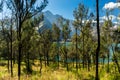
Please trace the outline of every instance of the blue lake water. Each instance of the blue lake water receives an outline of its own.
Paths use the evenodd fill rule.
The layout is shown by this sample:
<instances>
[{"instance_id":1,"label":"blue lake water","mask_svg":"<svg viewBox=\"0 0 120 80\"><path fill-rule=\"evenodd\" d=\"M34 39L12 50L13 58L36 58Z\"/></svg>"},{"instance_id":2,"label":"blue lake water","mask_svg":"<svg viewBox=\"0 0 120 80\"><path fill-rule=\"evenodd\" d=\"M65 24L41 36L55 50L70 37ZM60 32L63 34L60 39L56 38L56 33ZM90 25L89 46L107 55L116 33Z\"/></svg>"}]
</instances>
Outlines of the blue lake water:
<instances>
[{"instance_id":1,"label":"blue lake water","mask_svg":"<svg viewBox=\"0 0 120 80\"><path fill-rule=\"evenodd\" d=\"M109 55L110 57L109 57L109 61L112 62L112 57L113 57L113 51L111 47L108 48L109 49L109 53L110 55ZM66 44L67 46L72 46L72 42L66 42ZM103 60L102 58L99 58L99 62L102 62ZM105 63L108 62L108 59L107 58L105 59ZM61 45L65 45L65 43L60 43L60 47ZM71 62L72 60L68 60L68 62ZM113 47L115 47L115 44L112 45ZM120 47L120 44L118 44L118 47ZM113 48L114 49L114 48ZM106 56L107 57L107 56Z\"/></svg>"}]
</instances>

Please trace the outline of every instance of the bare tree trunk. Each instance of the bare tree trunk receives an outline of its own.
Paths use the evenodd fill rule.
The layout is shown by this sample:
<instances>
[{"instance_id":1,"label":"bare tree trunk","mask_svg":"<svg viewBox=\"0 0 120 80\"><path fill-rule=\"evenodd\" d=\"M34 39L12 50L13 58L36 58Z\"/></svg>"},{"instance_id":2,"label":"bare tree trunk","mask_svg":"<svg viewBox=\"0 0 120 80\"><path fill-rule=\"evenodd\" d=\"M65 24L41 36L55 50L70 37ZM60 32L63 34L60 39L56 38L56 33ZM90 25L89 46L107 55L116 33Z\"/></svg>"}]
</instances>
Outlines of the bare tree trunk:
<instances>
[{"instance_id":1,"label":"bare tree trunk","mask_svg":"<svg viewBox=\"0 0 120 80\"><path fill-rule=\"evenodd\" d=\"M115 54L112 56L114 56L114 60L117 66L118 70L119 74L120 72L120 67L117 59L116 58Z\"/></svg>"},{"instance_id":2,"label":"bare tree trunk","mask_svg":"<svg viewBox=\"0 0 120 80\"><path fill-rule=\"evenodd\" d=\"M40 66L40 75L42 72L42 61L40 53L40 48L39 50L39 54L40 60L39 58Z\"/></svg>"},{"instance_id":3,"label":"bare tree trunk","mask_svg":"<svg viewBox=\"0 0 120 80\"><path fill-rule=\"evenodd\" d=\"M83 35L83 63L82 61L83 65L83 69L85 66L85 59L84 48L84 32Z\"/></svg>"},{"instance_id":4,"label":"bare tree trunk","mask_svg":"<svg viewBox=\"0 0 120 80\"><path fill-rule=\"evenodd\" d=\"M13 53L13 67L15 63L15 50Z\"/></svg>"},{"instance_id":5,"label":"bare tree trunk","mask_svg":"<svg viewBox=\"0 0 120 80\"><path fill-rule=\"evenodd\" d=\"M48 48L46 52L47 60L47 66L49 66L49 59Z\"/></svg>"},{"instance_id":6,"label":"bare tree trunk","mask_svg":"<svg viewBox=\"0 0 120 80\"><path fill-rule=\"evenodd\" d=\"M98 67L99 62L97 61L99 61L99 57L100 45L100 37L99 24L99 0L96 0L96 9L97 21L97 29L98 41L98 45L96 51L96 76L95 80L99 80Z\"/></svg>"},{"instance_id":7,"label":"bare tree trunk","mask_svg":"<svg viewBox=\"0 0 120 80\"><path fill-rule=\"evenodd\" d=\"M7 64L8 68L8 72L10 72L9 65L10 67L9 61L10 57L9 56L10 55L9 52L9 42L7 42L8 53L8 58L7 56L8 60L8 66Z\"/></svg>"},{"instance_id":8,"label":"bare tree trunk","mask_svg":"<svg viewBox=\"0 0 120 80\"><path fill-rule=\"evenodd\" d=\"M44 58L45 68L46 66L46 52L45 47L46 49L45 42L44 44Z\"/></svg>"},{"instance_id":9,"label":"bare tree trunk","mask_svg":"<svg viewBox=\"0 0 120 80\"><path fill-rule=\"evenodd\" d=\"M76 70L78 73L78 62L77 64L78 59L77 56L78 58L77 47L77 27L76 29Z\"/></svg>"},{"instance_id":10,"label":"bare tree trunk","mask_svg":"<svg viewBox=\"0 0 120 80\"><path fill-rule=\"evenodd\" d=\"M11 55L10 54L11 60L11 77L13 77L13 60L12 62L13 57L12 56L13 56L12 51L12 40L11 43Z\"/></svg>"},{"instance_id":11,"label":"bare tree trunk","mask_svg":"<svg viewBox=\"0 0 120 80\"><path fill-rule=\"evenodd\" d=\"M67 52L67 48L66 39L65 41L65 55L66 59L65 62L67 70L68 72L68 63Z\"/></svg>"},{"instance_id":12,"label":"bare tree trunk","mask_svg":"<svg viewBox=\"0 0 120 80\"><path fill-rule=\"evenodd\" d=\"M27 74L31 73L30 72L30 65L29 56L29 52L27 52Z\"/></svg>"},{"instance_id":13,"label":"bare tree trunk","mask_svg":"<svg viewBox=\"0 0 120 80\"><path fill-rule=\"evenodd\" d=\"M40 73L42 73L42 60L40 56Z\"/></svg>"},{"instance_id":14,"label":"bare tree trunk","mask_svg":"<svg viewBox=\"0 0 120 80\"><path fill-rule=\"evenodd\" d=\"M118 71L120 74L120 68L119 63L116 56L112 45L113 55L114 59L113 59L116 65L117 65Z\"/></svg>"},{"instance_id":15,"label":"bare tree trunk","mask_svg":"<svg viewBox=\"0 0 120 80\"><path fill-rule=\"evenodd\" d=\"M107 71L109 74L109 51L108 54L108 64Z\"/></svg>"},{"instance_id":16,"label":"bare tree trunk","mask_svg":"<svg viewBox=\"0 0 120 80\"><path fill-rule=\"evenodd\" d=\"M11 30L10 29L11 33L11 37L10 41L11 41L10 43L11 47L11 57L10 55L11 59L11 77L13 77L13 63L12 58L13 60L12 48L12 20L11 21L11 28L10 26Z\"/></svg>"},{"instance_id":17,"label":"bare tree trunk","mask_svg":"<svg viewBox=\"0 0 120 80\"><path fill-rule=\"evenodd\" d=\"M57 40L58 46L57 44L58 48L57 56L58 62L58 70L59 68L59 40Z\"/></svg>"},{"instance_id":18,"label":"bare tree trunk","mask_svg":"<svg viewBox=\"0 0 120 80\"><path fill-rule=\"evenodd\" d=\"M73 68L74 66L74 58L72 59L73 63Z\"/></svg>"},{"instance_id":19,"label":"bare tree trunk","mask_svg":"<svg viewBox=\"0 0 120 80\"><path fill-rule=\"evenodd\" d=\"M18 22L18 27L19 25L18 30L19 28L18 33L18 42L19 40L18 48L19 52L18 59L18 80L20 80L21 70L21 55L22 49L21 36L21 26L22 28L21 21L21 15L19 15ZM20 11L19 10L19 12L20 12Z\"/></svg>"},{"instance_id":20,"label":"bare tree trunk","mask_svg":"<svg viewBox=\"0 0 120 80\"><path fill-rule=\"evenodd\" d=\"M89 54L88 56L87 54L88 58L87 56L88 60L87 58L88 65L87 68L88 66L88 71L90 71L90 64L91 62Z\"/></svg>"},{"instance_id":21,"label":"bare tree trunk","mask_svg":"<svg viewBox=\"0 0 120 80\"><path fill-rule=\"evenodd\" d=\"M103 69L104 67L105 58L103 56Z\"/></svg>"}]
</instances>

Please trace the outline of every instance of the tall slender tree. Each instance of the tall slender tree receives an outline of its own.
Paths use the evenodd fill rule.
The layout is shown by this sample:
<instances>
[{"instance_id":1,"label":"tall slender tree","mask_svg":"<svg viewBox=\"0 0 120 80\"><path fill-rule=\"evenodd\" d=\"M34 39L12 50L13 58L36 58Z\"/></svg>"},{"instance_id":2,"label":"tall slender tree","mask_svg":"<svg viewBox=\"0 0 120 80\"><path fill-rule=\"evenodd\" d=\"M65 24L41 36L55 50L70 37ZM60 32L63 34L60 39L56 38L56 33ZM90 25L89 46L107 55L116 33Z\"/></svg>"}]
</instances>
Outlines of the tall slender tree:
<instances>
[{"instance_id":1,"label":"tall slender tree","mask_svg":"<svg viewBox=\"0 0 120 80\"><path fill-rule=\"evenodd\" d=\"M10 58L10 64L11 62L10 69L11 67L10 73L11 71L11 78L13 75L13 62L12 57L13 59L13 55L12 52L13 54L12 49L12 45L13 39L12 41L13 37L12 34L13 36L12 32L13 34L13 30L12 30L14 25L13 22L14 17L13 19L13 17L9 18L10 17L4 17L6 18L2 19L1 23L2 29L3 35L4 33L4 38L6 41L9 48L7 49L9 50L8 53L10 53L8 57ZM9 44L10 42L10 46ZM9 61L8 62L9 64Z\"/></svg>"},{"instance_id":2,"label":"tall slender tree","mask_svg":"<svg viewBox=\"0 0 120 80\"><path fill-rule=\"evenodd\" d=\"M63 24L62 29L62 36L64 40L65 44L65 64L68 71L68 60L67 55L68 57L67 52L67 40L70 36L70 31L69 24L69 20L65 20L65 24ZM63 23L64 23L64 22L63 21Z\"/></svg>"},{"instance_id":3,"label":"tall slender tree","mask_svg":"<svg viewBox=\"0 0 120 80\"><path fill-rule=\"evenodd\" d=\"M83 61L83 67L84 69L85 59L84 46L85 45L84 42L85 41L84 38L85 33L84 35L84 29L88 15L88 9L84 4L80 3L77 9L74 10L74 14L73 14L75 18L74 22L73 26L74 24L76 31L76 35L78 30L79 30L83 36L82 38L83 40L82 39L83 47L82 45L83 51L82 49ZM76 37L76 39L77 39L77 38ZM76 44L77 44L77 43L76 42ZM77 47L77 46L76 45L76 47ZM77 67L77 66L76 65L76 67Z\"/></svg>"},{"instance_id":4,"label":"tall slender tree","mask_svg":"<svg viewBox=\"0 0 120 80\"><path fill-rule=\"evenodd\" d=\"M11 53L10 51L11 55L10 58L11 56L11 77L13 77L13 52L12 47L13 49L12 45L13 47L12 43L13 41L12 37L13 39L13 35L12 32L13 34L12 28L13 30L13 22L11 17L11 21L10 24L11 22L10 29L10 41L11 51L10 49Z\"/></svg>"},{"instance_id":5,"label":"tall slender tree","mask_svg":"<svg viewBox=\"0 0 120 80\"><path fill-rule=\"evenodd\" d=\"M78 45L77 41L78 42L77 38L78 30L78 26L76 25L76 21L74 21L73 25L75 26L75 30L76 40L76 45L75 43L76 47L76 69L78 72L78 67L77 63L78 59L77 56L78 58L78 48L77 43Z\"/></svg>"},{"instance_id":6,"label":"tall slender tree","mask_svg":"<svg viewBox=\"0 0 120 80\"><path fill-rule=\"evenodd\" d=\"M43 0L42 4L41 2L39 6L36 6L36 4L38 0L7 0L7 4L9 4L9 6L8 6L12 11L12 12L16 14L14 14L16 18L16 25L18 33L17 38L18 36L18 43L19 41L18 46L18 53L19 51L18 60L18 79L20 80L21 69L20 65L21 67L21 56L22 50L21 52L22 48L22 44L21 40L22 34L21 35L22 31L22 28L23 24L26 20L31 18L41 12L47 5L48 1L47 0Z\"/></svg>"},{"instance_id":7,"label":"tall slender tree","mask_svg":"<svg viewBox=\"0 0 120 80\"><path fill-rule=\"evenodd\" d=\"M58 50L57 48L58 51L56 51L57 53L58 64L58 68L59 68L59 46L60 34L60 30L58 26L54 23L52 27L52 31L53 41L54 39L57 43L57 46Z\"/></svg>"}]
</instances>

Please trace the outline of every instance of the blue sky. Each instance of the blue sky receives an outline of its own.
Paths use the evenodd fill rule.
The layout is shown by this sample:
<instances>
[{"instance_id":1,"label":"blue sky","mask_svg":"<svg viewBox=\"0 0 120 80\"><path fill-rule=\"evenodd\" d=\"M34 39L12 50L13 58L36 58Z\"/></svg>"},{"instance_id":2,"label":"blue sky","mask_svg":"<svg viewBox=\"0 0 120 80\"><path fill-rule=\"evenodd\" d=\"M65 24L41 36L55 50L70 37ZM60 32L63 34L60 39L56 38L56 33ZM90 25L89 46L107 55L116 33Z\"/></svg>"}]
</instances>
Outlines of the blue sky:
<instances>
[{"instance_id":1,"label":"blue sky","mask_svg":"<svg viewBox=\"0 0 120 80\"><path fill-rule=\"evenodd\" d=\"M79 3L81 2L85 4L85 6L89 7L90 12L95 12L95 11L96 7L95 9L96 4L95 1L97 0L48 0L49 2L49 3L45 10L44 11L48 10L52 12L53 14L57 14L61 15L66 18L70 19L74 19L73 14L73 9L74 11L76 7L77 8ZM110 2L116 2L116 0L99 0L100 4L99 2L100 11L100 15L101 17L105 15L105 10L103 9L104 5ZM117 10L115 11L112 12L113 15L117 15L118 11ZM93 13L95 14L97 13Z\"/></svg>"},{"instance_id":2,"label":"blue sky","mask_svg":"<svg viewBox=\"0 0 120 80\"><path fill-rule=\"evenodd\" d=\"M49 10L50 11L54 14L58 14L63 16L64 17L68 19L72 19L73 20L74 19L73 14L73 10L74 12L75 8L77 8L79 3L84 3L85 5L85 6L89 7L89 11L94 13L95 15L96 13L95 14L96 10L95 12L96 8L96 4L95 1L97 0L48 0L49 2L48 6L43 10L45 11ZM102 8L105 6L105 4L109 4L109 7L115 7L116 3L116 0L99 0L100 15L100 17L105 18L105 9ZM115 10L111 12L111 16L112 14L114 18L115 17L119 15L117 14L120 13L120 10L116 9L113 9ZM3 16L7 15L8 17L9 9L8 11L5 7L3 13L1 13L0 14L0 18L3 18L1 17L2 15L3 14L5 15ZM111 5L108 3L113 2L114 5ZM43 0L38 0L38 2L41 1ZM119 6L120 8L120 3Z\"/></svg>"}]
</instances>

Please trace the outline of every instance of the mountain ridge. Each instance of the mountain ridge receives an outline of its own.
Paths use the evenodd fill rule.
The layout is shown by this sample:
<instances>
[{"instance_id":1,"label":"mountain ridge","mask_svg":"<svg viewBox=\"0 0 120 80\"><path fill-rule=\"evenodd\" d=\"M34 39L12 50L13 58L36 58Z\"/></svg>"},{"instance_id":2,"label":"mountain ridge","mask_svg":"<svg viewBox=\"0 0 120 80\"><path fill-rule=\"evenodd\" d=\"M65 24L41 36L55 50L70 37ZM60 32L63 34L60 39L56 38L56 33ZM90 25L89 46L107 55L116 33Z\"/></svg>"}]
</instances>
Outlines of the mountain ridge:
<instances>
[{"instance_id":1,"label":"mountain ridge","mask_svg":"<svg viewBox=\"0 0 120 80\"><path fill-rule=\"evenodd\" d=\"M62 17L62 18L67 19L58 14L54 14L50 11L48 10L43 12L44 17L44 21L40 23L39 27L40 29L40 31L48 29L52 29L52 24L55 23L62 31L62 25L61 27L58 23L58 19ZM69 19L70 23L69 22L69 26L71 30L70 36L72 36L74 33L74 26L72 24L73 22L74 21ZM41 23L42 23L42 24L41 25Z\"/></svg>"}]
</instances>

